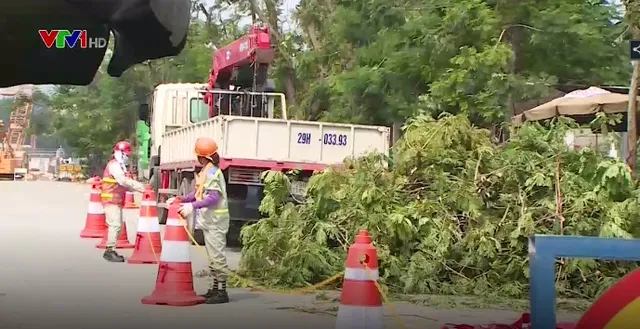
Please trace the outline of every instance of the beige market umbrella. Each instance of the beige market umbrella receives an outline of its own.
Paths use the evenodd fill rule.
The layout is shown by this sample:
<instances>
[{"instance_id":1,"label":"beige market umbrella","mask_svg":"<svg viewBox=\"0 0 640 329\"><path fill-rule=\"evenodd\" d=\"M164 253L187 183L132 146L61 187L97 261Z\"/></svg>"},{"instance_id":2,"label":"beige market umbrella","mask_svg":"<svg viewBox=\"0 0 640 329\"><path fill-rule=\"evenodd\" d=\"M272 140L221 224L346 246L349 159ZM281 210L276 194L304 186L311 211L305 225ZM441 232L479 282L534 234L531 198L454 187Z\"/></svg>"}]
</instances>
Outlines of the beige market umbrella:
<instances>
[{"instance_id":1,"label":"beige market umbrella","mask_svg":"<svg viewBox=\"0 0 640 329\"><path fill-rule=\"evenodd\" d=\"M565 116L572 117L579 116L594 115L599 112L609 113L626 113L627 111L629 96L625 94L613 93L603 89L595 87L591 87L587 89L573 91L561 97L526 111L512 118L512 123L519 125L527 121L536 121L548 119L558 116Z\"/></svg>"}]
</instances>

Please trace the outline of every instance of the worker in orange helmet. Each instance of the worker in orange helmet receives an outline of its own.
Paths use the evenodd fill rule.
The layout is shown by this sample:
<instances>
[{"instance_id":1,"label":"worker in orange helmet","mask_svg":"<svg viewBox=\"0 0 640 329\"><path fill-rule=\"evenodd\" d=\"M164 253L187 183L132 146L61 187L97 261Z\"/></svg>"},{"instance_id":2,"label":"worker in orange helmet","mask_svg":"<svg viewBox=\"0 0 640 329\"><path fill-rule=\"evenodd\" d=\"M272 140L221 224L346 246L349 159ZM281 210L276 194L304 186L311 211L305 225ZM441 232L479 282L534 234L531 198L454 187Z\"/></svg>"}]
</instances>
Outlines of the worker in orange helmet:
<instances>
[{"instance_id":1,"label":"worker in orange helmet","mask_svg":"<svg viewBox=\"0 0 640 329\"><path fill-rule=\"evenodd\" d=\"M226 237L229 227L230 220L227 199L226 184L224 176L219 166L218 146L213 139L206 137L198 138L195 144L195 151L198 161L203 166L197 176L195 190L186 196L181 197L183 203L178 211L185 218L195 213L197 224L202 229L205 241L205 248L209 259L209 268L214 281L211 287L202 297L206 297L206 304L214 304L229 303L229 298L227 292L227 277L229 269L225 253L226 243ZM169 199L167 203L172 203L173 199Z\"/></svg>"},{"instance_id":2,"label":"worker in orange helmet","mask_svg":"<svg viewBox=\"0 0 640 329\"><path fill-rule=\"evenodd\" d=\"M129 157L133 151L130 143L126 141L120 141L114 147L112 157L104 169L101 190L101 197L108 227L108 232L105 252L103 258L110 262L124 262L124 257L120 255L114 250L116 242L122 228L123 218L123 207L125 203L125 195L128 189L139 192L144 192L145 186L139 182L127 177L127 165Z\"/></svg>"}]
</instances>

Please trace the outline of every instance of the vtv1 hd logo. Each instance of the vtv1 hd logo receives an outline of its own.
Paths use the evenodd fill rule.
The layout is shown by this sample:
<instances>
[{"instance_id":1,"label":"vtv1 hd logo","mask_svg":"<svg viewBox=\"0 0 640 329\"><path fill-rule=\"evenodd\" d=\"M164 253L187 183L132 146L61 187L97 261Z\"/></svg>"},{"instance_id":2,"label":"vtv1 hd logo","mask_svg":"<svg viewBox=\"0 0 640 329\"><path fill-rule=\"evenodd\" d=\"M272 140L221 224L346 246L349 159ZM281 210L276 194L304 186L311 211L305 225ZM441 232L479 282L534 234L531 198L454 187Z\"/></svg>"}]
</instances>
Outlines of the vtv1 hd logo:
<instances>
[{"instance_id":1,"label":"vtv1 hd logo","mask_svg":"<svg viewBox=\"0 0 640 329\"><path fill-rule=\"evenodd\" d=\"M78 47L83 49L90 48L103 48L107 46L107 40L104 38L88 38L86 30L38 30L39 34L45 46L50 49L55 45L55 48L59 49L68 48L76 48Z\"/></svg>"}]
</instances>

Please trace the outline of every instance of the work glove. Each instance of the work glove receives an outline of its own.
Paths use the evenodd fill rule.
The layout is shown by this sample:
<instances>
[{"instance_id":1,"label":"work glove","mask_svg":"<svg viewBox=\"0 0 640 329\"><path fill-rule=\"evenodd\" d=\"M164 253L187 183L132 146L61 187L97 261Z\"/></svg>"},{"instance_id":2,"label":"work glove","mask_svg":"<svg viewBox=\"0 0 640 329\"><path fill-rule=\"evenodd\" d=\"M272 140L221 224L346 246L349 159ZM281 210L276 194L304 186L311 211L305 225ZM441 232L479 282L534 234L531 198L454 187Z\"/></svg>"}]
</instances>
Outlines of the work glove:
<instances>
[{"instance_id":1,"label":"work glove","mask_svg":"<svg viewBox=\"0 0 640 329\"><path fill-rule=\"evenodd\" d=\"M178 211L183 217L187 217L193 213L194 208L192 203L186 203L181 205Z\"/></svg>"},{"instance_id":2,"label":"work glove","mask_svg":"<svg viewBox=\"0 0 640 329\"><path fill-rule=\"evenodd\" d=\"M137 181L133 180L132 179L130 185L133 190L140 193L144 193L146 186L143 184Z\"/></svg>"}]
</instances>

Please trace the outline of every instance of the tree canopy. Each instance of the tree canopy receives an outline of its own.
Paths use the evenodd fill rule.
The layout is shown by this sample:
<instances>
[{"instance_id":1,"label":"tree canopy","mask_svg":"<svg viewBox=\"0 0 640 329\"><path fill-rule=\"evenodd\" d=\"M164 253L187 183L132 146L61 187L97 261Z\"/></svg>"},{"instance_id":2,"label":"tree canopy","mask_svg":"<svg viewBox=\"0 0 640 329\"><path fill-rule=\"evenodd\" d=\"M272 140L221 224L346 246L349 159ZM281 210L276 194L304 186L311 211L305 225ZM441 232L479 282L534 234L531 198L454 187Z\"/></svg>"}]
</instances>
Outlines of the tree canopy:
<instances>
[{"instance_id":1,"label":"tree canopy","mask_svg":"<svg viewBox=\"0 0 640 329\"><path fill-rule=\"evenodd\" d=\"M487 127L497 126L511 117L518 101L544 97L558 84L587 85L625 85L631 75L626 46L626 29L620 8L602 1L551 1L523 2L507 0L464 0L453 2L441 0L378 1L302 0L292 13L284 13L281 0L219 0L206 8L207 17L199 9L199 2L194 1L191 26L187 47L179 56L151 61L132 68L120 78L111 78L99 71L91 85L84 87L58 86L51 97L52 127L38 129L57 134L81 155L106 151L116 139L129 137L133 135L137 105L147 99L156 84L166 82L206 82L215 46L223 46L245 33L252 16L274 28L273 40L278 56L268 75L277 81L277 89L287 94L292 115L298 119L391 125L421 112L436 116L444 112L467 114L475 125ZM294 29L283 30L285 19Z\"/></svg>"}]
</instances>

